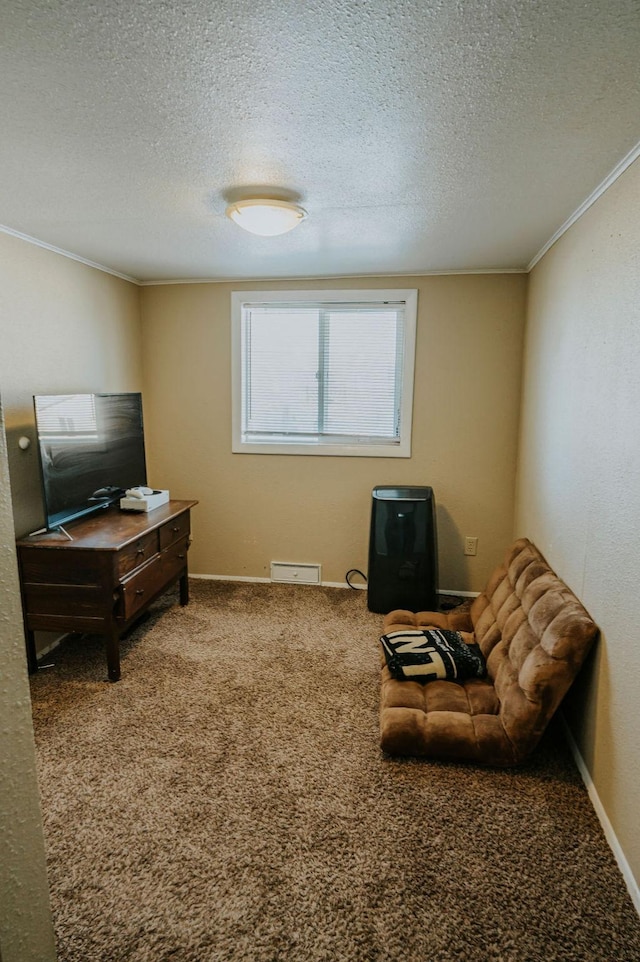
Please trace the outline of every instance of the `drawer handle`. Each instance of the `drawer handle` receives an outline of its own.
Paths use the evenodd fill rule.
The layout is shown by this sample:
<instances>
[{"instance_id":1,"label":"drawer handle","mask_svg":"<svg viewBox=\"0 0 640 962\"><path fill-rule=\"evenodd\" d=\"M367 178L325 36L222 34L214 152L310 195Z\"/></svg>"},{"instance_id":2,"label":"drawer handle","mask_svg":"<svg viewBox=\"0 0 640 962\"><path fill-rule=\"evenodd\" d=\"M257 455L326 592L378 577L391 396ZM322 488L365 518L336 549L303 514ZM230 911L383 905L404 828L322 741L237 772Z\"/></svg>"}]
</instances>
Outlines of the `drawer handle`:
<instances>
[{"instance_id":1,"label":"drawer handle","mask_svg":"<svg viewBox=\"0 0 640 962\"><path fill-rule=\"evenodd\" d=\"M179 560L184 560L186 556L183 554L178 554L178 556L177 556Z\"/></svg>"},{"instance_id":2,"label":"drawer handle","mask_svg":"<svg viewBox=\"0 0 640 962\"><path fill-rule=\"evenodd\" d=\"M134 593L138 596L140 596L144 594L144 589L137 589Z\"/></svg>"},{"instance_id":3,"label":"drawer handle","mask_svg":"<svg viewBox=\"0 0 640 962\"><path fill-rule=\"evenodd\" d=\"M180 530L181 529L177 526L174 526L172 529L172 530L174 533L178 533Z\"/></svg>"},{"instance_id":4,"label":"drawer handle","mask_svg":"<svg viewBox=\"0 0 640 962\"><path fill-rule=\"evenodd\" d=\"M145 553L145 549L140 547L137 550L137 555L142 555Z\"/></svg>"}]
</instances>

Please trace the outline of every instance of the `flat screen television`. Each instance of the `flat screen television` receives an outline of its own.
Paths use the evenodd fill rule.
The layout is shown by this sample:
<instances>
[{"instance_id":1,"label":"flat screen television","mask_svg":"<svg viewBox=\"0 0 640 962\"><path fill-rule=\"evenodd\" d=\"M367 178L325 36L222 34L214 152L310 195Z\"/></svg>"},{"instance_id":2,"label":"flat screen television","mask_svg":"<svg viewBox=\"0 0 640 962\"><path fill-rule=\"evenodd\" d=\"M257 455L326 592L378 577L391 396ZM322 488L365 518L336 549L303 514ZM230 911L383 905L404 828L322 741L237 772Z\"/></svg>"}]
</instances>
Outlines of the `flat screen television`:
<instances>
[{"instance_id":1,"label":"flat screen television","mask_svg":"<svg viewBox=\"0 0 640 962\"><path fill-rule=\"evenodd\" d=\"M34 409L40 462L46 526L47 530L57 529L69 521L102 509L118 501L127 489L139 485L146 485L146 467L141 393L136 393L108 394L43 395L34 397Z\"/></svg>"}]
</instances>

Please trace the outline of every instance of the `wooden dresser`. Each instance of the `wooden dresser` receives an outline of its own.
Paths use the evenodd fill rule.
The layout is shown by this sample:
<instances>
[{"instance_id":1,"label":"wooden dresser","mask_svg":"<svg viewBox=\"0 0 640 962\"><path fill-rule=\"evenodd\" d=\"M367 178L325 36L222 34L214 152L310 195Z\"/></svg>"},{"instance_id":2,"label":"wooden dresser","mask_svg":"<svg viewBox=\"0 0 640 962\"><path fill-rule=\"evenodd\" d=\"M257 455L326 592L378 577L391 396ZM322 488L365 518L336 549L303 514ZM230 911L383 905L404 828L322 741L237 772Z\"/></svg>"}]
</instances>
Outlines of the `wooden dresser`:
<instances>
[{"instance_id":1,"label":"wooden dresser","mask_svg":"<svg viewBox=\"0 0 640 962\"><path fill-rule=\"evenodd\" d=\"M190 511L198 501L171 501L149 512L124 512L114 507L64 526L72 541L61 532L51 532L18 540L17 547L29 669L35 672L37 665L34 631L38 630L100 634L105 637L108 677L113 682L120 678L119 638L156 599L178 580L180 587L180 604L186 605L189 599L187 554L190 541Z\"/></svg>"}]
</instances>

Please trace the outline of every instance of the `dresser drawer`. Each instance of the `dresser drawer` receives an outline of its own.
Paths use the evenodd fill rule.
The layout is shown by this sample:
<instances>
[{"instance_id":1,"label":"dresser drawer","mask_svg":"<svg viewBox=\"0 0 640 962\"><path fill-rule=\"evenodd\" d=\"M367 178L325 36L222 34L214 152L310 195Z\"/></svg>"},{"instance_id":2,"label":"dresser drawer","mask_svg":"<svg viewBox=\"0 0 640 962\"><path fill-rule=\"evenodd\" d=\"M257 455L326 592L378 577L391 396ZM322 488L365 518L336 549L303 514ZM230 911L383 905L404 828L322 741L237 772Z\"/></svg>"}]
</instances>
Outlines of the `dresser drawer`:
<instances>
[{"instance_id":1,"label":"dresser drawer","mask_svg":"<svg viewBox=\"0 0 640 962\"><path fill-rule=\"evenodd\" d=\"M172 545L154 558L122 583L122 612L125 622L146 606L150 601L179 576L187 564L188 539L184 538L181 542Z\"/></svg>"},{"instance_id":2,"label":"dresser drawer","mask_svg":"<svg viewBox=\"0 0 640 962\"><path fill-rule=\"evenodd\" d=\"M147 604L162 588L165 582L160 555L156 555L156 557L136 573L122 583L123 617L127 621Z\"/></svg>"},{"instance_id":3,"label":"dresser drawer","mask_svg":"<svg viewBox=\"0 0 640 962\"><path fill-rule=\"evenodd\" d=\"M147 562L158 552L158 532L154 531L143 535L138 539L125 547L117 554L117 572L118 578L121 578Z\"/></svg>"},{"instance_id":4,"label":"dresser drawer","mask_svg":"<svg viewBox=\"0 0 640 962\"><path fill-rule=\"evenodd\" d=\"M160 550L167 548L174 543L188 536L190 531L190 522L189 513L187 512L168 522L159 529L159 540Z\"/></svg>"},{"instance_id":5,"label":"dresser drawer","mask_svg":"<svg viewBox=\"0 0 640 962\"><path fill-rule=\"evenodd\" d=\"M25 615L58 616L67 614L71 617L83 617L87 616L104 617L109 614L111 607L111 598L98 586L43 584L25 584L23 588L23 600Z\"/></svg>"},{"instance_id":6,"label":"dresser drawer","mask_svg":"<svg viewBox=\"0 0 640 962\"><path fill-rule=\"evenodd\" d=\"M161 556L163 573L163 579L167 582L177 577L187 564L188 539L186 538L179 542L173 545L164 551Z\"/></svg>"},{"instance_id":7,"label":"dresser drawer","mask_svg":"<svg viewBox=\"0 0 640 962\"><path fill-rule=\"evenodd\" d=\"M97 586L103 583L108 568L102 556L89 552L80 553L55 549L39 548L35 546L18 549L22 583Z\"/></svg>"}]
</instances>

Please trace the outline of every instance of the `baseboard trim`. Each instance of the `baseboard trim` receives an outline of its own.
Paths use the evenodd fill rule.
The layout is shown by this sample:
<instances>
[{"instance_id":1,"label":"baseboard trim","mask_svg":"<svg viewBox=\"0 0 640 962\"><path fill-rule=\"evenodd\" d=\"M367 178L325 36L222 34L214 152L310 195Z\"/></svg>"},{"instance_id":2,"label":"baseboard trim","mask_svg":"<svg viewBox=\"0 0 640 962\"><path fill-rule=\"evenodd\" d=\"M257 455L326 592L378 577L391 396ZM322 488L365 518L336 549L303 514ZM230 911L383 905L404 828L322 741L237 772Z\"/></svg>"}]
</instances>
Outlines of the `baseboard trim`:
<instances>
[{"instance_id":1,"label":"baseboard trim","mask_svg":"<svg viewBox=\"0 0 640 962\"><path fill-rule=\"evenodd\" d=\"M348 588L354 590L363 591L367 590L367 584L353 584L349 585L346 581L344 582L338 582L322 581L321 586L325 587Z\"/></svg>"},{"instance_id":2,"label":"baseboard trim","mask_svg":"<svg viewBox=\"0 0 640 962\"><path fill-rule=\"evenodd\" d=\"M640 915L640 887L633 874L595 787L594 783L562 711L559 711L559 716L567 741L597 816L603 829L607 841L612 851L621 872L637 913Z\"/></svg>"},{"instance_id":3,"label":"baseboard trim","mask_svg":"<svg viewBox=\"0 0 640 962\"><path fill-rule=\"evenodd\" d=\"M248 583L283 583L281 582L273 582L271 578L249 576L231 575L201 574L195 574L190 572L188 577L193 579ZM325 587L348 588L356 590L367 590L367 584L357 584L350 585L346 582L321 581L319 586ZM439 589L436 594L444 596L456 596L468 598L474 598L478 596L479 592L462 591L451 589ZM312 587L317 585L306 585Z\"/></svg>"},{"instance_id":4,"label":"baseboard trim","mask_svg":"<svg viewBox=\"0 0 640 962\"><path fill-rule=\"evenodd\" d=\"M222 581L235 582L260 583L272 583L270 578L266 578L249 576L238 576L207 574L196 574L189 572L189 579Z\"/></svg>"},{"instance_id":5,"label":"baseboard trim","mask_svg":"<svg viewBox=\"0 0 640 962\"><path fill-rule=\"evenodd\" d=\"M46 646L37 652L37 657L38 663L43 658L55 651L73 632L65 632L65 633L55 638Z\"/></svg>"},{"instance_id":6,"label":"baseboard trim","mask_svg":"<svg viewBox=\"0 0 640 962\"><path fill-rule=\"evenodd\" d=\"M206 574L197 574L189 573L189 578L204 580L247 583L276 584L291 584L291 582L280 582L274 581L270 578L249 576L222 575ZM306 587L316 587L320 586L324 587L353 588L359 590L366 590L367 585L349 585L345 582L337 582L323 581L319 583L311 584L299 583Z\"/></svg>"},{"instance_id":7,"label":"baseboard trim","mask_svg":"<svg viewBox=\"0 0 640 962\"><path fill-rule=\"evenodd\" d=\"M479 596L480 592L475 592L451 589L438 589L437 594L440 595L465 597L466 598L474 598Z\"/></svg>"}]
</instances>

